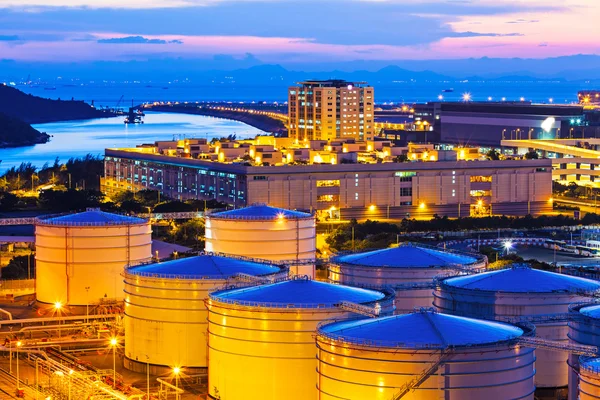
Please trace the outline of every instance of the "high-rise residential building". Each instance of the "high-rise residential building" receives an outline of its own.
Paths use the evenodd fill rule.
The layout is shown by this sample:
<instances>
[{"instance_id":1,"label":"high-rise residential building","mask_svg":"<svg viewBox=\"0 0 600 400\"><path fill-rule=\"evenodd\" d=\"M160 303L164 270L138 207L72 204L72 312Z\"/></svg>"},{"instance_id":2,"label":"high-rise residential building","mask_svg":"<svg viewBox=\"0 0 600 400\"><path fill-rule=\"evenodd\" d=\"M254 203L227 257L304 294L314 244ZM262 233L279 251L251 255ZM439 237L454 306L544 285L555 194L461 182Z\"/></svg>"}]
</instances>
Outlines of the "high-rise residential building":
<instances>
[{"instance_id":1,"label":"high-rise residential building","mask_svg":"<svg viewBox=\"0 0 600 400\"><path fill-rule=\"evenodd\" d=\"M313 81L299 82L297 86L290 87L288 93L289 136L299 141L341 139L372 140L374 135L374 89L365 82L349 82L342 80L328 80L326 81Z\"/></svg>"}]
</instances>

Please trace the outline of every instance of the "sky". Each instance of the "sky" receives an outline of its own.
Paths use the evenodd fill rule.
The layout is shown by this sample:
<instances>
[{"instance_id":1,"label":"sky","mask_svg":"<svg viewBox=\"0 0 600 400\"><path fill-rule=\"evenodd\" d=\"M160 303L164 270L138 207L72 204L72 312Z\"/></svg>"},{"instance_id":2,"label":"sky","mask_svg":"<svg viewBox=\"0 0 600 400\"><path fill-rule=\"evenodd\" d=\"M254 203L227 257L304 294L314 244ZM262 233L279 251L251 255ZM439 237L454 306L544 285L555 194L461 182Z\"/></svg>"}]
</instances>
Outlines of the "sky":
<instances>
[{"instance_id":1,"label":"sky","mask_svg":"<svg viewBox=\"0 0 600 400\"><path fill-rule=\"evenodd\" d=\"M0 59L33 62L131 61L158 58L208 58L222 56L241 58L253 57L268 63L345 62L355 60L411 60L501 57L545 58L578 54L600 54L600 0L0 0Z\"/></svg>"}]
</instances>

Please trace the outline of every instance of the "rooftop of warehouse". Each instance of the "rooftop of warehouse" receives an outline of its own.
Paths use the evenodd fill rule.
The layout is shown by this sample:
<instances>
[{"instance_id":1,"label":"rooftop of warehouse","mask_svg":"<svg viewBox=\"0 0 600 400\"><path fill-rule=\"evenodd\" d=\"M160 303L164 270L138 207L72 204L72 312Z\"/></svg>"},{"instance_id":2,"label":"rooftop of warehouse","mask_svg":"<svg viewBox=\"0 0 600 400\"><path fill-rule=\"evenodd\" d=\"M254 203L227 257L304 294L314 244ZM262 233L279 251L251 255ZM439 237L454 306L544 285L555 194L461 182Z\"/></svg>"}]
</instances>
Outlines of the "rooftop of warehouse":
<instances>
[{"instance_id":1,"label":"rooftop of warehouse","mask_svg":"<svg viewBox=\"0 0 600 400\"><path fill-rule=\"evenodd\" d=\"M380 318L343 321L324 326L318 331L331 338L368 345L411 348L445 348L453 346L481 345L510 340L520 337L524 333L522 329L508 324L474 319L421 310L413 313Z\"/></svg>"},{"instance_id":2,"label":"rooftop of warehouse","mask_svg":"<svg viewBox=\"0 0 600 400\"><path fill-rule=\"evenodd\" d=\"M366 252L343 255L334 258L333 262L344 264L352 264L375 267L416 268L443 267L457 265L466 265L474 263L478 260L477 257L440 250L411 243L406 243L396 247Z\"/></svg>"},{"instance_id":3,"label":"rooftop of warehouse","mask_svg":"<svg viewBox=\"0 0 600 400\"><path fill-rule=\"evenodd\" d=\"M89 209L84 212L77 213L53 217L40 219L41 224L72 226L93 226L116 225L123 225L142 224L148 222L141 218L104 212L97 209Z\"/></svg>"},{"instance_id":4,"label":"rooftop of warehouse","mask_svg":"<svg viewBox=\"0 0 600 400\"><path fill-rule=\"evenodd\" d=\"M385 294L381 292L306 279L298 278L275 283L247 288L221 291L212 293L210 297L218 301L257 306L276 307L332 307L343 301L358 303L367 303L385 299Z\"/></svg>"},{"instance_id":5,"label":"rooftop of warehouse","mask_svg":"<svg viewBox=\"0 0 600 400\"><path fill-rule=\"evenodd\" d=\"M259 219L274 220L286 218L290 219L305 218L312 218L312 214L280 208L278 208L269 206L265 204L254 204L247 207L210 214L210 218L229 219Z\"/></svg>"},{"instance_id":6,"label":"rooftop of warehouse","mask_svg":"<svg viewBox=\"0 0 600 400\"><path fill-rule=\"evenodd\" d=\"M600 290L600 282L582 278L535 269L533 269L525 265L518 265L510 268L500 270L453 278L445 279L444 284L450 286L460 288L487 291L496 291L514 293L538 293L561 292L573 293L578 292L592 292Z\"/></svg>"},{"instance_id":7,"label":"rooftop of warehouse","mask_svg":"<svg viewBox=\"0 0 600 400\"><path fill-rule=\"evenodd\" d=\"M152 277L165 277L187 279L225 279L241 273L258 276L276 273L282 270L276 266L247 260L241 257L228 257L217 255L201 254L203 255L137 266L127 269L127 273L137 275Z\"/></svg>"}]
</instances>

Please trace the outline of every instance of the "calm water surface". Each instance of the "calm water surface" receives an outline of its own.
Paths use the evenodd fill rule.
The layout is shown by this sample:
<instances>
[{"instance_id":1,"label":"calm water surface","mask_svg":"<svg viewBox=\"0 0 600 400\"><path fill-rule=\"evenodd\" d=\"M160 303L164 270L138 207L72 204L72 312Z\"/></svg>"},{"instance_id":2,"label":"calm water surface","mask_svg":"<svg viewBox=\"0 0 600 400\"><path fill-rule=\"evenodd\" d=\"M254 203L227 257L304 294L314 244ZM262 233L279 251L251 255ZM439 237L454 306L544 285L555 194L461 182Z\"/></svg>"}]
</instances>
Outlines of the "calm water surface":
<instances>
[{"instance_id":1,"label":"calm water surface","mask_svg":"<svg viewBox=\"0 0 600 400\"><path fill-rule=\"evenodd\" d=\"M207 138L220 137L235 134L238 138L247 137L252 137L265 132L240 122L195 115L162 113L146 113L145 124L127 125L123 123L124 117L63 122L33 125L38 130L52 135L50 142L27 147L0 149L0 173L14 166L18 166L23 162L30 162L40 168L46 163L52 164L57 156L62 161L66 161L72 157L82 157L87 154L98 155L104 155L104 148L117 147L134 147L139 144L146 143L152 143L157 140L166 140L179 139L184 137Z\"/></svg>"}]
</instances>

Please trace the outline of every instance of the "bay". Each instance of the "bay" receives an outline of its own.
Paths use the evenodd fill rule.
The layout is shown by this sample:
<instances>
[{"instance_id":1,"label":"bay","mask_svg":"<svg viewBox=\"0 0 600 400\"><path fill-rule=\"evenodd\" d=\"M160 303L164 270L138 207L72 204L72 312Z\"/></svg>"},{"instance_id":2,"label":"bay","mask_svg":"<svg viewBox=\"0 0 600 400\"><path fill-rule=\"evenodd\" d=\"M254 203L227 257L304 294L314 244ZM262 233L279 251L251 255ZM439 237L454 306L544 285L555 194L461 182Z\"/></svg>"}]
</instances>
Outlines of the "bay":
<instances>
[{"instance_id":1,"label":"bay","mask_svg":"<svg viewBox=\"0 0 600 400\"><path fill-rule=\"evenodd\" d=\"M152 143L158 140L169 140L187 138L205 138L209 139L233 135L239 138L252 137L265 132L240 122L198 115L147 112L144 124L128 125L123 123L124 116L111 118L60 122L33 125L33 127L52 136L48 143L25 147L0 149L0 173L14 166L18 167L22 162L30 162L40 169L45 163L53 164L57 156L61 162L65 162L72 157L82 157L88 154L96 156L103 156L105 148L121 147L132 147L144 143Z\"/></svg>"}]
</instances>

